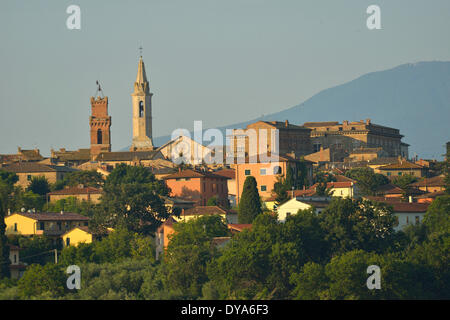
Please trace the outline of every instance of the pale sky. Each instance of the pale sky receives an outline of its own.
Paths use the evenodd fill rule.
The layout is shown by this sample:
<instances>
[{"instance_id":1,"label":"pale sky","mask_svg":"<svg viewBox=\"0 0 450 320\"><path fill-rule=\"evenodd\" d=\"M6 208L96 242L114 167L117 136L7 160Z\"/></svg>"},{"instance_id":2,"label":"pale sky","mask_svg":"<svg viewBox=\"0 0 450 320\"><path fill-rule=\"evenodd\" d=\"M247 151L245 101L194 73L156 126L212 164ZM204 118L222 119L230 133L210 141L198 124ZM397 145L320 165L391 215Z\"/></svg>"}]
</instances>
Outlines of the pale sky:
<instances>
[{"instance_id":1,"label":"pale sky","mask_svg":"<svg viewBox=\"0 0 450 320\"><path fill-rule=\"evenodd\" d=\"M43 155L49 155L51 149L64 147L71 150L89 147L89 133L90 97L96 93L95 81L99 80L110 101L109 110L112 120L112 148L118 150L131 144L131 95L138 65L139 45L143 46L143 56L153 95L153 137L170 134L176 128L193 129L193 120L203 120L203 128L216 127L248 120L297 105L324 89L350 81L366 73L391 68L401 64L435 60L450 61L450 0L391 0L387 1L375 0L307 0L196 0L62 1L1 0L0 5L0 153L16 153L18 145L25 149L38 147ZM382 30L368 30L366 8L372 4L380 5ZM73 4L81 7L81 30L68 30L66 8Z\"/></svg>"}]
</instances>

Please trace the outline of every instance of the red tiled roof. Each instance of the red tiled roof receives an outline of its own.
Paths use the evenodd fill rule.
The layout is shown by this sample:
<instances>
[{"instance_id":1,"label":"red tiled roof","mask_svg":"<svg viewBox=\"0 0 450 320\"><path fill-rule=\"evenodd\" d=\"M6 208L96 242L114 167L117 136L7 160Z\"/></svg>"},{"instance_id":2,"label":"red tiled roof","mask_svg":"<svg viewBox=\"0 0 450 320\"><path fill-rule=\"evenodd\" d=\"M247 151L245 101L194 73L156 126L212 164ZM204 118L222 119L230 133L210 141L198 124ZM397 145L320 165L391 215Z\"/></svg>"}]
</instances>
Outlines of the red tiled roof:
<instances>
[{"instance_id":1,"label":"red tiled roof","mask_svg":"<svg viewBox=\"0 0 450 320\"><path fill-rule=\"evenodd\" d=\"M162 178L165 180L169 179L186 178L203 178L208 177L206 178L223 179L228 179L227 177L209 172L203 172L195 170L190 169L186 169L169 175Z\"/></svg>"},{"instance_id":2,"label":"red tiled roof","mask_svg":"<svg viewBox=\"0 0 450 320\"><path fill-rule=\"evenodd\" d=\"M230 179L235 179L235 174L236 174L234 169L222 169L224 170L216 171L215 174L220 175L226 177Z\"/></svg>"},{"instance_id":3,"label":"red tiled roof","mask_svg":"<svg viewBox=\"0 0 450 320\"><path fill-rule=\"evenodd\" d=\"M394 212L426 212L428 208L429 204L430 203L410 203L406 202L402 203L402 202L397 203L391 202L393 203L388 203L393 206Z\"/></svg>"},{"instance_id":4,"label":"red tiled roof","mask_svg":"<svg viewBox=\"0 0 450 320\"><path fill-rule=\"evenodd\" d=\"M252 229L252 224L228 224L227 226L230 230L234 230L240 232L247 229Z\"/></svg>"},{"instance_id":5,"label":"red tiled roof","mask_svg":"<svg viewBox=\"0 0 450 320\"><path fill-rule=\"evenodd\" d=\"M377 193L384 194L403 194L404 192L402 189L392 184L388 183L388 184L381 186L376 190Z\"/></svg>"},{"instance_id":6,"label":"red tiled roof","mask_svg":"<svg viewBox=\"0 0 450 320\"><path fill-rule=\"evenodd\" d=\"M37 163L29 162L23 162L19 163L15 163L4 167L2 169L9 172L19 173L38 172L68 172L79 171L76 169L65 166L51 165L45 165Z\"/></svg>"},{"instance_id":7,"label":"red tiled roof","mask_svg":"<svg viewBox=\"0 0 450 320\"><path fill-rule=\"evenodd\" d=\"M228 212L227 211L217 206L197 206L192 208L186 209L185 208L181 214L181 216L206 215L220 215L225 214Z\"/></svg>"},{"instance_id":8,"label":"red tiled roof","mask_svg":"<svg viewBox=\"0 0 450 320\"><path fill-rule=\"evenodd\" d=\"M428 193L424 194L417 197L419 199L436 198L436 197L445 195L446 194L445 191L438 191L440 192L436 192Z\"/></svg>"},{"instance_id":9,"label":"red tiled roof","mask_svg":"<svg viewBox=\"0 0 450 320\"><path fill-rule=\"evenodd\" d=\"M83 194L101 194L102 192L100 189L92 187L85 187L81 188L77 187L68 187L70 188L66 188L59 190L54 191L49 193L49 195L64 195Z\"/></svg>"},{"instance_id":10,"label":"red tiled roof","mask_svg":"<svg viewBox=\"0 0 450 320\"><path fill-rule=\"evenodd\" d=\"M19 212L17 213L13 213L39 221L88 221L89 219L88 217L81 215L77 213L72 213L68 212L58 213L43 212L37 213Z\"/></svg>"},{"instance_id":11,"label":"red tiled roof","mask_svg":"<svg viewBox=\"0 0 450 320\"><path fill-rule=\"evenodd\" d=\"M390 170L409 169L423 169L424 167L410 162L408 161L403 161L401 162L395 163L382 166L377 169L382 170Z\"/></svg>"},{"instance_id":12,"label":"red tiled roof","mask_svg":"<svg viewBox=\"0 0 450 320\"><path fill-rule=\"evenodd\" d=\"M445 185L444 181L444 177L440 176L434 176L436 177L428 178L424 178L424 179L411 184L410 185L410 186L415 187L441 187Z\"/></svg>"}]
</instances>

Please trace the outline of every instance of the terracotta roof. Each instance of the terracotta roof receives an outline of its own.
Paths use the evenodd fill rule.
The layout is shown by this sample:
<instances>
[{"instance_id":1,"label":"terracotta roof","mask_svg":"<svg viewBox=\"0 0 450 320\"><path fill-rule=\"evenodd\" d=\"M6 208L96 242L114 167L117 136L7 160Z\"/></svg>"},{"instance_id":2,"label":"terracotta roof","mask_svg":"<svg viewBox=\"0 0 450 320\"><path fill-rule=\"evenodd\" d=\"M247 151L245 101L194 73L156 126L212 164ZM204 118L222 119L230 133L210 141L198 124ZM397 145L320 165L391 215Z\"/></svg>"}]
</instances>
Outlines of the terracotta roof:
<instances>
[{"instance_id":1,"label":"terracotta roof","mask_svg":"<svg viewBox=\"0 0 450 320\"><path fill-rule=\"evenodd\" d=\"M88 217L81 215L77 213L72 213L68 212L58 213L43 212L37 213L19 212L17 213L11 213L13 214L17 214L26 217L31 218L38 221L88 221L89 219Z\"/></svg>"},{"instance_id":2,"label":"terracotta roof","mask_svg":"<svg viewBox=\"0 0 450 320\"><path fill-rule=\"evenodd\" d=\"M242 232L243 230L250 229L251 231L252 227L252 224L228 224L227 226L230 230L239 231L237 232Z\"/></svg>"},{"instance_id":3,"label":"terracotta roof","mask_svg":"<svg viewBox=\"0 0 450 320\"><path fill-rule=\"evenodd\" d=\"M303 126L297 126L299 125L290 124L287 120L285 121L260 121L278 129L292 129L303 130L307 130L309 131L310 129Z\"/></svg>"},{"instance_id":4,"label":"terracotta roof","mask_svg":"<svg viewBox=\"0 0 450 320\"><path fill-rule=\"evenodd\" d=\"M197 206L192 208L186 209L181 213L181 216L206 215L222 215L227 213L227 211L217 206Z\"/></svg>"},{"instance_id":5,"label":"terracotta roof","mask_svg":"<svg viewBox=\"0 0 450 320\"><path fill-rule=\"evenodd\" d=\"M235 179L235 170L233 169L223 169L219 171L214 172L216 173L214 174L220 175L226 177L230 179Z\"/></svg>"},{"instance_id":6,"label":"terracotta roof","mask_svg":"<svg viewBox=\"0 0 450 320\"><path fill-rule=\"evenodd\" d=\"M402 189L392 184L388 183L388 184L381 186L376 190L376 193L383 194L403 194L404 192Z\"/></svg>"},{"instance_id":7,"label":"terracotta roof","mask_svg":"<svg viewBox=\"0 0 450 320\"><path fill-rule=\"evenodd\" d=\"M304 200L300 197L298 197L297 200L303 203L304 203L308 204L317 208L325 208L331 203L328 201L320 201L308 200Z\"/></svg>"},{"instance_id":8,"label":"terracotta roof","mask_svg":"<svg viewBox=\"0 0 450 320\"><path fill-rule=\"evenodd\" d=\"M411 184L408 186L417 187L441 187L445 185L444 178L445 177L439 176L434 176L436 177L428 178L424 178L424 179Z\"/></svg>"},{"instance_id":9,"label":"terracotta roof","mask_svg":"<svg viewBox=\"0 0 450 320\"><path fill-rule=\"evenodd\" d=\"M96 160L99 161L122 161L145 160L152 160L161 152L158 150L155 150L151 151L135 151L113 152L104 152L99 154Z\"/></svg>"},{"instance_id":10,"label":"terracotta roof","mask_svg":"<svg viewBox=\"0 0 450 320\"><path fill-rule=\"evenodd\" d=\"M294 197L309 196L313 196L316 192L315 188L308 188L310 189L302 190L294 190ZM288 191L288 195L289 193L291 191Z\"/></svg>"},{"instance_id":11,"label":"terracotta roof","mask_svg":"<svg viewBox=\"0 0 450 320\"><path fill-rule=\"evenodd\" d=\"M203 178L208 177L206 178L223 179L228 179L227 177L206 171L204 172L190 169L186 169L169 175L162 178L166 180L168 179L187 178Z\"/></svg>"},{"instance_id":12,"label":"terracotta roof","mask_svg":"<svg viewBox=\"0 0 450 320\"><path fill-rule=\"evenodd\" d=\"M402 161L400 162L394 163L379 167L378 169L381 170L389 170L408 169L423 169L424 167L410 162L408 161Z\"/></svg>"},{"instance_id":13,"label":"terracotta roof","mask_svg":"<svg viewBox=\"0 0 450 320\"><path fill-rule=\"evenodd\" d=\"M80 149L76 151L67 151L63 149L59 151L52 151L52 157L57 159L61 161L86 161L86 162L90 160L90 149Z\"/></svg>"},{"instance_id":14,"label":"terracotta roof","mask_svg":"<svg viewBox=\"0 0 450 320\"><path fill-rule=\"evenodd\" d=\"M212 244L217 246L218 245L224 244L225 243L231 240L231 237L227 236L229 237L216 237L212 238L211 243L212 241Z\"/></svg>"},{"instance_id":15,"label":"terracotta roof","mask_svg":"<svg viewBox=\"0 0 450 320\"><path fill-rule=\"evenodd\" d=\"M419 199L435 198L439 196L443 196L447 193L444 191L440 191L438 192L426 193L417 197Z\"/></svg>"},{"instance_id":16,"label":"terracotta roof","mask_svg":"<svg viewBox=\"0 0 450 320\"><path fill-rule=\"evenodd\" d=\"M76 169L65 166L50 165L46 165L30 162L20 162L22 163L17 163L11 164L2 168L4 170L10 172L18 173L45 172L70 172L79 171Z\"/></svg>"},{"instance_id":17,"label":"terracotta roof","mask_svg":"<svg viewBox=\"0 0 450 320\"><path fill-rule=\"evenodd\" d=\"M315 127L330 126L339 125L339 122L335 121L332 121L328 122L306 122L302 125L304 126L309 127Z\"/></svg>"},{"instance_id":18,"label":"terracotta roof","mask_svg":"<svg viewBox=\"0 0 450 320\"><path fill-rule=\"evenodd\" d=\"M354 183L351 181L344 181L340 182L328 182L327 184L327 188L348 188L352 187Z\"/></svg>"},{"instance_id":19,"label":"terracotta roof","mask_svg":"<svg viewBox=\"0 0 450 320\"><path fill-rule=\"evenodd\" d=\"M344 182L348 181L356 183L356 180L349 178L343 175L335 175L336 181L337 182Z\"/></svg>"},{"instance_id":20,"label":"terracotta roof","mask_svg":"<svg viewBox=\"0 0 450 320\"><path fill-rule=\"evenodd\" d=\"M380 196L365 196L362 198L373 201L389 203L394 202L403 202L403 199L400 197L392 197L388 198Z\"/></svg>"},{"instance_id":21,"label":"terracotta roof","mask_svg":"<svg viewBox=\"0 0 450 320\"><path fill-rule=\"evenodd\" d=\"M65 195L84 194L101 194L102 192L100 189L92 187L85 187L81 188L77 187L68 187L70 188L66 188L48 193L50 195Z\"/></svg>"},{"instance_id":22,"label":"terracotta roof","mask_svg":"<svg viewBox=\"0 0 450 320\"><path fill-rule=\"evenodd\" d=\"M392 202L393 203L389 203L393 208L395 213L400 212L426 212L430 204L428 203L418 203L400 202L396 203Z\"/></svg>"}]
</instances>

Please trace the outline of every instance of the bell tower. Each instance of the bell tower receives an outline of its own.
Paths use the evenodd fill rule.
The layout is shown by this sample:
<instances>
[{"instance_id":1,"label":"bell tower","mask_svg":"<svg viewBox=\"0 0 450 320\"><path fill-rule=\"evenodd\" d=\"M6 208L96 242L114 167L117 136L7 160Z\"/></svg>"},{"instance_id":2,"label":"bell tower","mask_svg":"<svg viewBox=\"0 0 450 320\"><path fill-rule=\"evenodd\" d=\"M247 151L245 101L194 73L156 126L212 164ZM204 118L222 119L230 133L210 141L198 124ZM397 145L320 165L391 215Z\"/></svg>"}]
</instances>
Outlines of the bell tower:
<instances>
[{"instance_id":1,"label":"bell tower","mask_svg":"<svg viewBox=\"0 0 450 320\"><path fill-rule=\"evenodd\" d=\"M151 102L152 94L149 89L149 83L147 80L144 63L141 55L139 60L137 77L134 86L134 92L130 95L132 96L133 124L133 134L132 145L130 149L132 151L144 151L153 150L154 148L152 140L152 109Z\"/></svg>"},{"instance_id":2,"label":"bell tower","mask_svg":"<svg viewBox=\"0 0 450 320\"><path fill-rule=\"evenodd\" d=\"M108 115L108 97L104 97L97 96L97 98L91 97L90 133L91 144L90 149L91 154L91 158L95 158L99 154L102 152L111 152L111 137L110 133L111 121L111 116ZM96 95L100 92L103 96L103 93L99 84L97 80L98 89Z\"/></svg>"}]
</instances>

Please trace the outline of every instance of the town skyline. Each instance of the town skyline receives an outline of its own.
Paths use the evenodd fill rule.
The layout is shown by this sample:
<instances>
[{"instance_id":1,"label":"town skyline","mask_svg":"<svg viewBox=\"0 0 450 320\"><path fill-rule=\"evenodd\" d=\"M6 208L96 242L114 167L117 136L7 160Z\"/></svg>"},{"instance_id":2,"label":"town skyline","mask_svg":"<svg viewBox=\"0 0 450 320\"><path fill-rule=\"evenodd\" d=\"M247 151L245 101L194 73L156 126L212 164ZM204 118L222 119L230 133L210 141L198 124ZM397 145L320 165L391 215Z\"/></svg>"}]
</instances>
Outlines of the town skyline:
<instances>
[{"instance_id":1,"label":"town skyline","mask_svg":"<svg viewBox=\"0 0 450 320\"><path fill-rule=\"evenodd\" d=\"M14 153L19 146L25 149L38 148L47 156L52 148L78 149L88 146L89 99L95 91L95 81L99 80L110 99L111 116L117 120L112 127L112 150L121 150L131 144L131 93L139 47L143 46L143 56L147 63L150 86L154 94L154 137L168 135L175 128L191 128L194 120L203 120L206 128L219 127L277 112L298 104L326 89L352 80L369 72L388 69L404 63L439 60L450 61L450 49L447 42L442 41L448 23L445 14L448 3L441 1L429 7L419 2L408 2L409 12L402 11L402 3L381 2L383 29L370 31L365 27L367 2L327 5L326 9L307 2L277 6L273 4L216 4L196 9L186 9L183 4L172 5L132 3L126 9L80 1L82 16L81 30L67 30L65 25L67 4L41 6L31 4L22 7L20 2L6 2L1 21L6 50L2 53L1 99L2 111L0 134L10 137L0 141L2 153ZM419 26L409 22L410 17L419 16L433 23ZM207 30L202 29L202 22L217 22ZM312 25L315 31L315 38L307 31ZM404 36L404 28L411 29L411 35ZM349 43L359 43L351 50ZM402 43L395 42L401 34ZM311 13L318 21L307 17ZM24 26L36 25L35 30ZM292 123L303 124L291 118ZM338 121L360 119L334 119Z\"/></svg>"}]
</instances>

